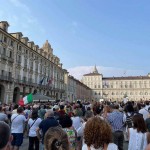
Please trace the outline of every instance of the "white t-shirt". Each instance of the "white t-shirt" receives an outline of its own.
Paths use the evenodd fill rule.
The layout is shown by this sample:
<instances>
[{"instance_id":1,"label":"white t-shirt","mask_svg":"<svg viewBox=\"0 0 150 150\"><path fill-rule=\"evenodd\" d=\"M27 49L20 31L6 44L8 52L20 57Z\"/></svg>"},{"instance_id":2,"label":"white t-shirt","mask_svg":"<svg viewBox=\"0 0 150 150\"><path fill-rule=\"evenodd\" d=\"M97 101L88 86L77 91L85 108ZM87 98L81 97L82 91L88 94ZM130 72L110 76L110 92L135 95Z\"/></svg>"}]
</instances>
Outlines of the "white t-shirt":
<instances>
[{"instance_id":1,"label":"white t-shirt","mask_svg":"<svg viewBox=\"0 0 150 150\"><path fill-rule=\"evenodd\" d=\"M146 120L148 118L149 114L148 109L150 106L148 106L146 105L145 107L139 110L139 113L143 115L144 120Z\"/></svg>"},{"instance_id":2,"label":"white t-shirt","mask_svg":"<svg viewBox=\"0 0 150 150\"><path fill-rule=\"evenodd\" d=\"M118 150L118 149L117 145L113 143L109 143L107 149L108 150ZM86 144L84 144L82 148L82 150L87 150L88 148ZM102 148L96 149L94 147L90 147L91 150L102 150Z\"/></svg>"},{"instance_id":3,"label":"white t-shirt","mask_svg":"<svg viewBox=\"0 0 150 150\"><path fill-rule=\"evenodd\" d=\"M28 124L30 129L29 130L29 137L35 137L38 136L36 135L36 130L39 127L39 124L41 123L42 120L41 120L41 118L39 118L36 121L31 118L29 119ZM34 121L35 121L35 122ZM33 123L34 123L34 124ZM32 124L33 124L33 125ZM31 126L32 126L32 127ZM30 127L31 127L31 128Z\"/></svg>"},{"instance_id":4,"label":"white t-shirt","mask_svg":"<svg viewBox=\"0 0 150 150\"><path fill-rule=\"evenodd\" d=\"M24 125L24 123L26 120L25 116L21 114L13 114L11 118L12 123L11 126L11 133L23 133Z\"/></svg>"},{"instance_id":5,"label":"white t-shirt","mask_svg":"<svg viewBox=\"0 0 150 150\"><path fill-rule=\"evenodd\" d=\"M136 131L138 130L131 128L129 130L129 136L130 134L129 139L129 143L128 150L145 150L145 149L147 145L147 138L146 133L142 134L144 133L138 132ZM141 147L142 142L143 144Z\"/></svg>"},{"instance_id":6,"label":"white t-shirt","mask_svg":"<svg viewBox=\"0 0 150 150\"><path fill-rule=\"evenodd\" d=\"M85 129L86 122L84 122L81 127L79 127L77 131L77 135L80 137L83 137L84 133L84 129Z\"/></svg>"},{"instance_id":7,"label":"white t-shirt","mask_svg":"<svg viewBox=\"0 0 150 150\"><path fill-rule=\"evenodd\" d=\"M12 114L17 114L17 109L14 109L12 112Z\"/></svg>"},{"instance_id":8,"label":"white t-shirt","mask_svg":"<svg viewBox=\"0 0 150 150\"><path fill-rule=\"evenodd\" d=\"M78 117L71 117L71 118L73 122L73 127L75 128L76 132L81 126L82 125L80 117L76 116Z\"/></svg>"}]
</instances>

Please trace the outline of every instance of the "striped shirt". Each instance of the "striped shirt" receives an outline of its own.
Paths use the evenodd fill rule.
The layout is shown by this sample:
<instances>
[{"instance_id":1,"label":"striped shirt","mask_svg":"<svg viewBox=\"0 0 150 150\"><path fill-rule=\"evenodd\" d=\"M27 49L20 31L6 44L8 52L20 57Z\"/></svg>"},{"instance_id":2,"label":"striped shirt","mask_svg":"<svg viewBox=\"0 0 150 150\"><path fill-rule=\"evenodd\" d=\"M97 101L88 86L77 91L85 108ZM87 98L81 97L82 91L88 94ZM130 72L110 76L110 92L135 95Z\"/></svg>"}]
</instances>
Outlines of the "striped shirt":
<instances>
[{"instance_id":1,"label":"striped shirt","mask_svg":"<svg viewBox=\"0 0 150 150\"><path fill-rule=\"evenodd\" d=\"M107 119L112 128L112 130L113 132L118 131L123 131L123 113L120 112L116 110L113 111L113 112L109 114Z\"/></svg>"}]
</instances>

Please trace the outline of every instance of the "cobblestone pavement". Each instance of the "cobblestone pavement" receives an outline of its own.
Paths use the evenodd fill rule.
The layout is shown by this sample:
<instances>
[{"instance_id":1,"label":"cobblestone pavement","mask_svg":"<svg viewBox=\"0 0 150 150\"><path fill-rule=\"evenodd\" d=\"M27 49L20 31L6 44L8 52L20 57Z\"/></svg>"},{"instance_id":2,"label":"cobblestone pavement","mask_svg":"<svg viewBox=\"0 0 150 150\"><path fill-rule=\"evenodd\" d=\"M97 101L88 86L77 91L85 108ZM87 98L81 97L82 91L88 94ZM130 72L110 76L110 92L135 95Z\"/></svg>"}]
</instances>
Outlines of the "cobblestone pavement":
<instances>
[{"instance_id":1,"label":"cobblestone pavement","mask_svg":"<svg viewBox=\"0 0 150 150\"><path fill-rule=\"evenodd\" d=\"M24 140L22 146L21 145L20 150L28 150L28 138L24 138ZM124 150L128 150L128 143L126 142L124 142Z\"/></svg>"}]
</instances>

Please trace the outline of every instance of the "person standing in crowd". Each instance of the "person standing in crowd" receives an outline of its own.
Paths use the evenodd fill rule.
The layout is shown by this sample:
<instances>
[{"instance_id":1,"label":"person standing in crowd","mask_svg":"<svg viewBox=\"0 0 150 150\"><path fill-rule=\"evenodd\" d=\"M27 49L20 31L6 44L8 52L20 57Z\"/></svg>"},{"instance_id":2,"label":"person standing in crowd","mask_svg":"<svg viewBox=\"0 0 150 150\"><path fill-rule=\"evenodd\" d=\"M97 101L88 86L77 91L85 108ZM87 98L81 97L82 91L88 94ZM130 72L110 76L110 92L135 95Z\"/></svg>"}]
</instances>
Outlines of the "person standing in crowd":
<instances>
[{"instance_id":1,"label":"person standing in crowd","mask_svg":"<svg viewBox=\"0 0 150 150\"><path fill-rule=\"evenodd\" d=\"M108 105L105 105L103 109L103 112L102 117L105 119L103 120L107 120L108 115L112 112L112 106L113 108L112 104Z\"/></svg>"},{"instance_id":2,"label":"person standing in crowd","mask_svg":"<svg viewBox=\"0 0 150 150\"><path fill-rule=\"evenodd\" d=\"M44 144L45 146L45 150L70 150L69 145L68 137L67 134L62 128L58 127L53 127L49 128L45 135Z\"/></svg>"},{"instance_id":3,"label":"person standing in crowd","mask_svg":"<svg viewBox=\"0 0 150 150\"><path fill-rule=\"evenodd\" d=\"M129 145L128 150L145 150L146 147L149 143L148 142L150 135L149 135L150 133L145 132L147 131L145 123L143 117L140 115L136 115L134 116L133 117L133 128L130 128L129 131Z\"/></svg>"},{"instance_id":4,"label":"person standing in crowd","mask_svg":"<svg viewBox=\"0 0 150 150\"><path fill-rule=\"evenodd\" d=\"M38 112L38 115L43 121L46 111L44 108L44 105L42 105L41 104L40 109Z\"/></svg>"},{"instance_id":5,"label":"person standing in crowd","mask_svg":"<svg viewBox=\"0 0 150 150\"><path fill-rule=\"evenodd\" d=\"M59 126L59 125L58 121L54 118L54 112L52 111L48 111L45 115L45 119L40 123L38 128L37 129L37 136L40 141L40 135L41 137L40 133L40 129L42 132L42 144L45 144L44 143L44 138L45 134L49 128ZM44 147L44 145L43 145L43 149Z\"/></svg>"},{"instance_id":6,"label":"person standing in crowd","mask_svg":"<svg viewBox=\"0 0 150 150\"><path fill-rule=\"evenodd\" d=\"M59 120L59 111L58 113L59 109L59 106L58 105L54 105L53 110L55 119L58 120Z\"/></svg>"},{"instance_id":7,"label":"person standing in crowd","mask_svg":"<svg viewBox=\"0 0 150 150\"><path fill-rule=\"evenodd\" d=\"M71 118L73 122L73 126L76 131L78 131L78 130L82 125L82 124L84 121L81 117L77 116L76 111L72 114L73 116ZM80 136L79 137L78 135L77 140L78 149L80 149L82 142L82 140Z\"/></svg>"},{"instance_id":8,"label":"person standing in crowd","mask_svg":"<svg viewBox=\"0 0 150 150\"><path fill-rule=\"evenodd\" d=\"M149 104L149 102L147 100L145 103L145 107L139 110L139 113L143 115L144 120L146 120L148 118L149 114L148 108L150 107Z\"/></svg>"},{"instance_id":9,"label":"person standing in crowd","mask_svg":"<svg viewBox=\"0 0 150 150\"><path fill-rule=\"evenodd\" d=\"M8 119L7 115L3 112L3 109L1 105L0 106L0 121L4 121L4 122L8 123Z\"/></svg>"},{"instance_id":10,"label":"person standing in crowd","mask_svg":"<svg viewBox=\"0 0 150 150\"><path fill-rule=\"evenodd\" d=\"M11 117L11 131L13 138L11 145L12 143L12 150L19 150L19 147L22 145L23 141L23 136L24 124L27 120L24 115L24 114L23 110L24 111L22 107L19 107L17 110L17 114L13 114Z\"/></svg>"},{"instance_id":11,"label":"person standing in crowd","mask_svg":"<svg viewBox=\"0 0 150 150\"><path fill-rule=\"evenodd\" d=\"M12 137L10 131L10 127L9 129L8 123L7 125L4 121L0 121L0 150L10 150L10 144L12 140Z\"/></svg>"},{"instance_id":12,"label":"person standing in crowd","mask_svg":"<svg viewBox=\"0 0 150 150\"><path fill-rule=\"evenodd\" d=\"M82 145L85 144L84 141L84 131L86 123L90 118L94 116L93 112L91 111L86 111L85 115L84 120L85 121L82 125L77 131L77 136L80 137L81 137L82 141Z\"/></svg>"},{"instance_id":13,"label":"person standing in crowd","mask_svg":"<svg viewBox=\"0 0 150 150\"><path fill-rule=\"evenodd\" d=\"M36 134L36 130L39 126L39 125L41 122L42 121L41 118L38 118L38 111L37 110L33 110L32 115L31 113L31 117L28 122L29 137L29 146L28 150L35 150L39 150L39 139L38 139ZM35 149L34 148L35 146Z\"/></svg>"},{"instance_id":14,"label":"person standing in crowd","mask_svg":"<svg viewBox=\"0 0 150 150\"><path fill-rule=\"evenodd\" d=\"M13 108L12 114L17 114L17 110L19 106L17 105L19 104L15 104Z\"/></svg>"},{"instance_id":15,"label":"person standing in crowd","mask_svg":"<svg viewBox=\"0 0 150 150\"><path fill-rule=\"evenodd\" d=\"M28 105L24 111L25 115L26 118L30 117L31 113L32 113L30 105Z\"/></svg>"},{"instance_id":16,"label":"person standing in crowd","mask_svg":"<svg viewBox=\"0 0 150 150\"><path fill-rule=\"evenodd\" d=\"M99 117L92 117L92 118L88 120L85 126L84 133L84 137L85 143L82 148L82 150L101 150L99 149L108 150L118 150L117 145L116 145L110 142L112 142L112 133L111 128L108 124L108 123L103 120Z\"/></svg>"},{"instance_id":17,"label":"person standing in crowd","mask_svg":"<svg viewBox=\"0 0 150 150\"><path fill-rule=\"evenodd\" d=\"M117 145L119 150L123 150L123 142L124 138L123 131L123 113L119 112L119 106L120 105L116 104L114 106L113 112L108 115L107 120L111 126L112 127L113 135L113 142Z\"/></svg>"},{"instance_id":18,"label":"person standing in crowd","mask_svg":"<svg viewBox=\"0 0 150 150\"><path fill-rule=\"evenodd\" d=\"M77 139L77 134L73 126L72 127L72 122L71 118L67 115L65 115L61 120L60 124L65 132L67 133L70 145L70 150L76 150L77 144L76 145Z\"/></svg>"},{"instance_id":19,"label":"person standing in crowd","mask_svg":"<svg viewBox=\"0 0 150 150\"><path fill-rule=\"evenodd\" d=\"M146 124L146 126L149 132L150 132L150 106L148 109L149 113L148 117L145 122Z\"/></svg>"},{"instance_id":20,"label":"person standing in crowd","mask_svg":"<svg viewBox=\"0 0 150 150\"><path fill-rule=\"evenodd\" d=\"M64 109L64 105L60 105L60 110L58 111L59 117L59 118L63 117L66 113Z\"/></svg>"}]
</instances>

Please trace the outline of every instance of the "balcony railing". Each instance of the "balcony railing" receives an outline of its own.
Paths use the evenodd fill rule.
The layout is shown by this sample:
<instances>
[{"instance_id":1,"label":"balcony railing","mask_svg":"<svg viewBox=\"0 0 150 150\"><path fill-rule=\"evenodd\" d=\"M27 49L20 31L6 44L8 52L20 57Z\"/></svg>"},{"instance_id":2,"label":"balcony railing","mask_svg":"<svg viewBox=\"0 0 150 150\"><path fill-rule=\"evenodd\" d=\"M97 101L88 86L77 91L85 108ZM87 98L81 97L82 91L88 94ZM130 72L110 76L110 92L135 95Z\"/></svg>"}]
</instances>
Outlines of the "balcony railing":
<instances>
[{"instance_id":1,"label":"balcony railing","mask_svg":"<svg viewBox=\"0 0 150 150\"><path fill-rule=\"evenodd\" d=\"M24 69L27 69L27 64L24 64Z\"/></svg>"},{"instance_id":2,"label":"balcony railing","mask_svg":"<svg viewBox=\"0 0 150 150\"><path fill-rule=\"evenodd\" d=\"M8 57L8 61L13 63L14 61L14 59L10 57Z\"/></svg>"},{"instance_id":3,"label":"balcony railing","mask_svg":"<svg viewBox=\"0 0 150 150\"><path fill-rule=\"evenodd\" d=\"M10 76L0 75L0 80L5 81L13 82L13 78Z\"/></svg>"},{"instance_id":4,"label":"balcony railing","mask_svg":"<svg viewBox=\"0 0 150 150\"><path fill-rule=\"evenodd\" d=\"M36 68L35 71L38 72L38 68Z\"/></svg>"},{"instance_id":5,"label":"balcony railing","mask_svg":"<svg viewBox=\"0 0 150 150\"><path fill-rule=\"evenodd\" d=\"M21 61L18 61L15 63L19 66L21 66Z\"/></svg>"},{"instance_id":6,"label":"balcony railing","mask_svg":"<svg viewBox=\"0 0 150 150\"><path fill-rule=\"evenodd\" d=\"M1 54L1 58L5 60L7 60L7 56L5 54Z\"/></svg>"}]
</instances>

